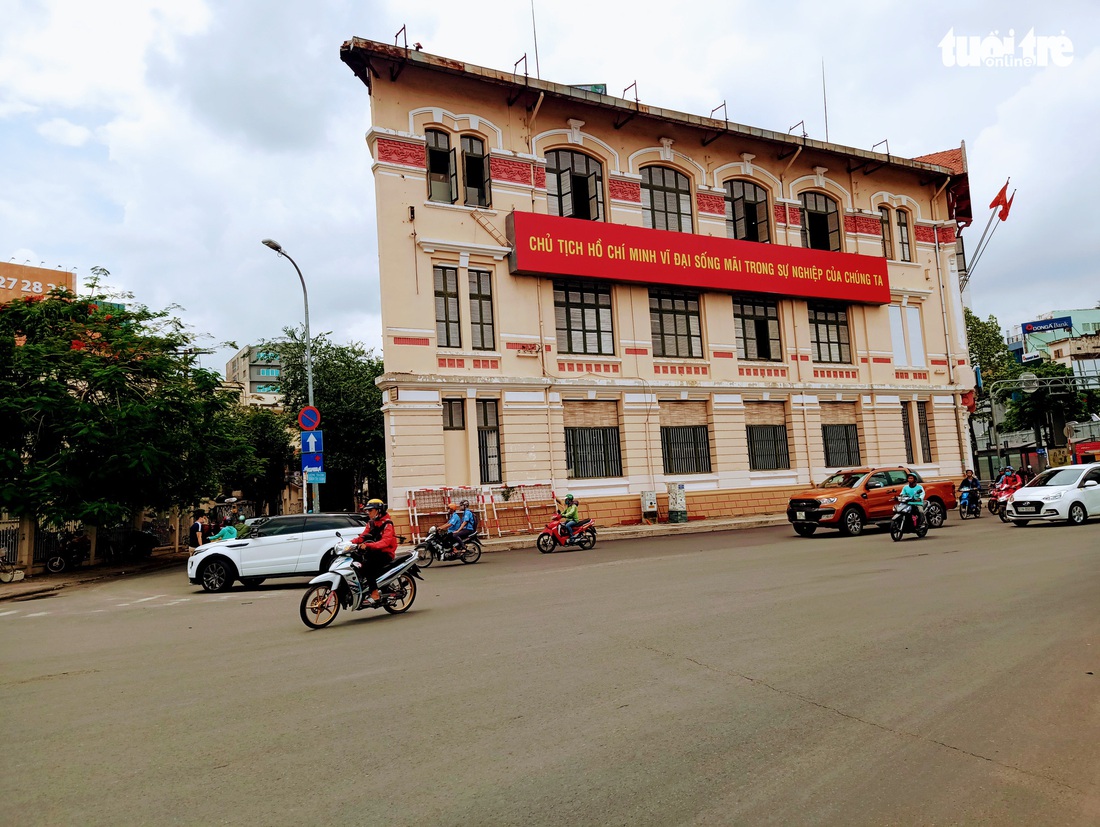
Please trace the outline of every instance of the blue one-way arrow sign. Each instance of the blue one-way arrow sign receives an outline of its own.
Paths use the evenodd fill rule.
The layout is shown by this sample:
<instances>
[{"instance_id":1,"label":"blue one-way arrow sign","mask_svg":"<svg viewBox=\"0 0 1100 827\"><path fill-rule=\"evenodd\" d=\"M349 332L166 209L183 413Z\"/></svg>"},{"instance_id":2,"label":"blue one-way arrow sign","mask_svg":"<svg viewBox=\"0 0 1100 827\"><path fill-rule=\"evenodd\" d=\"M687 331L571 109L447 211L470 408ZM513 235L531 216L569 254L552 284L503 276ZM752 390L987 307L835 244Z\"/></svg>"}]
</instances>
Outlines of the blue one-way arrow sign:
<instances>
[{"instance_id":1,"label":"blue one-way arrow sign","mask_svg":"<svg viewBox=\"0 0 1100 827\"><path fill-rule=\"evenodd\" d=\"M318 430L301 432L301 452L304 456L307 453L323 453L323 432Z\"/></svg>"}]
</instances>

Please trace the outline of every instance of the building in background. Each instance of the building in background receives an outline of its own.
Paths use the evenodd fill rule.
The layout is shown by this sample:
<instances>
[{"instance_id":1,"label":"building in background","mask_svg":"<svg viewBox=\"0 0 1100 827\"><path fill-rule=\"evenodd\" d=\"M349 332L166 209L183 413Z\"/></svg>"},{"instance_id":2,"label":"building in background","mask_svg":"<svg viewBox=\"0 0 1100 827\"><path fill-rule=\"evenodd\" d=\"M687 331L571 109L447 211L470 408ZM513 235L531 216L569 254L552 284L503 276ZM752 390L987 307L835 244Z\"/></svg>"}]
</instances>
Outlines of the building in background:
<instances>
[{"instance_id":1,"label":"building in background","mask_svg":"<svg viewBox=\"0 0 1100 827\"><path fill-rule=\"evenodd\" d=\"M411 519L400 507L427 489L464 486L507 501L526 485L571 492L583 500L586 515L613 522L639 520L643 494L683 484L690 515L713 516L782 511L792 493L844 466L909 464L931 477L961 475L970 453L963 396L974 387L963 320L956 230L970 218L965 151L961 148L912 160L697 116L357 38L342 45L341 57L370 92L372 127L366 136L376 188L385 373L380 379L386 420L388 492L397 522Z\"/></svg>"},{"instance_id":2,"label":"building in background","mask_svg":"<svg viewBox=\"0 0 1100 827\"><path fill-rule=\"evenodd\" d=\"M1018 361L1024 363L1031 361L1054 359L1052 344L1057 341L1100 333L1100 308L1054 310L1038 315L1035 319L1010 328L1006 337L1009 349Z\"/></svg>"},{"instance_id":3,"label":"building in background","mask_svg":"<svg viewBox=\"0 0 1100 827\"><path fill-rule=\"evenodd\" d=\"M75 275L71 272L58 269L50 269L11 263L0 262L0 304L25 297L43 296L56 287L63 287L75 293Z\"/></svg>"},{"instance_id":4,"label":"building in background","mask_svg":"<svg viewBox=\"0 0 1100 827\"><path fill-rule=\"evenodd\" d=\"M282 404L281 383L282 364L278 353L264 350L256 346L249 346L241 349L226 365L225 372L226 384L241 388L241 403L247 405L259 405L277 407Z\"/></svg>"}]
</instances>

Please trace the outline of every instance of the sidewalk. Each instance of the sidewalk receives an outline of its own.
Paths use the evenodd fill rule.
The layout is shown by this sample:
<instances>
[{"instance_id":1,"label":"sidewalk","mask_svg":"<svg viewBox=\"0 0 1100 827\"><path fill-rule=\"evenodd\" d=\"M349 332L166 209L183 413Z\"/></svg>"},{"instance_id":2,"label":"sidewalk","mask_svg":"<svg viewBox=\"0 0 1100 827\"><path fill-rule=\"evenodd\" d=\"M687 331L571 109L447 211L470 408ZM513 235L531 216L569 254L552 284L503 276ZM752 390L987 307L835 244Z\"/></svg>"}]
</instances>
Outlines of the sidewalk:
<instances>
[{"instance_id":1,"label":"sidewalk","mask_svg":"<svg viewBox=\"0 0 1100 827\"><path fill-rule=\"evenodd\" d=\"M93 566L83 566L56 574L45 572L33 575L27 574L23 580L10 583L0 583L0 602L34 598L57 592L67 587L95 582L117 577L160 570L185 565L190 553L185 548L177 552L168 549L163 551L154 551L149 558L124 564L97 564Z\"/></svg>"},{"instance_id":2,"label":"sidewalk","mask_svg":"<svg viewBox=\"0 0 1100 827\"><path fill-rule=\"evenodd\" d=\"M31 599L55 593L71 586L87 584L112 578L184 566L189 556L187 548L176 552L170 550L155 551L151 557L128 564L87 566L56 574L42 573L11 583L0 583L0 602ZM686 523L603 527L597 525L598 541L620 540L659 537L671 540L683 535L747 529L787 524L786 515L762 515L750 517L705 519ZM534 549L537 533L487 538L481 542L485 553L524 549Z\"/></svg>"}]
</instances>

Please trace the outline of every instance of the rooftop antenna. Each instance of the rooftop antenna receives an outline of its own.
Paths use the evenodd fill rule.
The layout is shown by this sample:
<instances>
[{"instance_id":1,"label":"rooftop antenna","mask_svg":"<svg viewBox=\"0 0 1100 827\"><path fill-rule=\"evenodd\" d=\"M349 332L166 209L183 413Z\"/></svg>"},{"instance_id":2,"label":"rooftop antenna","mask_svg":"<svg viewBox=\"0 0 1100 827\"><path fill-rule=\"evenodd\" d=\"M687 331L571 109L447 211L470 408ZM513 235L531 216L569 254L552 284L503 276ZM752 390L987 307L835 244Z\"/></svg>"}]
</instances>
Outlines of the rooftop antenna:
<instances>
[{"instance_id":1,"label":"rooftop antenna","mask_svg":"<svg viewBox=\"0 0 1100 827\"><path fill-rule=\"evenodd\" d=\"M885 144L886 148L886 155L889 156L891 155L889 146L888 139L884 139L876 143L872 147L872 152L879 146Z\"/></svg>"},{"instance_id":2,"label":"rooftop antenna","mask_svg":"<svg viewBox=\"0 0 1100 827\"><path fill-rule=\"evenodd\" d=\"M537 79L541 79L539 63L537 40L537 29L536 24L534 0L531 0L531 8L532 24L534 43L534 49L536 65L536 75Z\"/></svg>"},{"instance_id":3,"label":"rooftop antenna","mask_svg":"<svg viewBox=\"0 0 1100 827\"><path fill-rule=\"evenodd\" d=\"M802 120L797 123L788 129L788 134L789 134L798 127L801 126L802 128L801 137L806 139L807 135L804 120Z\"/></svg>"},{"instance_id":4,"label":"rooftop antenna","mask_svg":"<svg viewBox=\"0 0 1100 827\"><path fill-rule=\"evenodd\" d=\"M821 62L822 84L825 130L825 139L827 143L829 140L828 114L827 105L826 80L824 59L822 58Z\"/></svg>"}]
</instances>

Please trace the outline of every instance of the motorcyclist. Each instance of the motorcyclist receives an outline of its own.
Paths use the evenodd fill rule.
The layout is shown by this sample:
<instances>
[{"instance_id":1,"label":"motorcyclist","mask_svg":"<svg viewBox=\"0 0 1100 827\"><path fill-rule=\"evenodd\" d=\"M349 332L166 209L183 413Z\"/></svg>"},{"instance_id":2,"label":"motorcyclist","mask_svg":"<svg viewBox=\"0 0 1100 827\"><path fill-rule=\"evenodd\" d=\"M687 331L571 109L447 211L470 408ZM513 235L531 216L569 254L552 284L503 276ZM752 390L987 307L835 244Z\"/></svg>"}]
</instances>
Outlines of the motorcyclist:
<instances>
[{"instance_id":1,"label":"motorcyclist","mask_svg":"<svg viewBox=\"0 0 1100 827\"><path fill-rule=\"evenodd\" d=\"M925 491L914 474L908 473L906 484L901 490L899 494L899 500L906 502L915 508L919 522L923 522L925 518L924 511L924 505Z\"/></svg>"},{"instance_id":2,"label":"motorcyclist","mask_svg":"<svg viewBox=\"0 0 1100 827\"><path fill-rule=\"evenodd\" d=\"M369 521L361 534L351 541L356 546L357 568L361 583L365 581L369 591L369 599L376 602L381 598L377 578L394 559L398 543L393 523L389 516L386 503L378 499L370 499L365 506Z\"/></svg>"},{"instance_id":3,"label":"motorcyclist","mask_svg":"<svg viewBox=\"0 0 1100 827\"><path fill-rule=\"evenodd\" d=\"M973 508L976 500L980 500L981 488L981 484L972 469L966 469L964 478L959 485L959 490L961 494L966 494L966 492L972 492L974 493L967 495L968 508Z\"/></svg>"},{"instance_id":4,"label":"motorcyclist","mask_svg":"<svg viewBox=\"0 0 1100 827\"><path fill-rule=\"evenodd\" d=\"M563 506L560 513L564 522L562 528L566 531L568 540L572 541L574 530L579 522L579 510L572 494L565 494L564 503L557 501Z\"/></svg>"},{"instance_id":5,"label":"motorcyclist","mask_svg":"<svg viewBox=\"0 0 1100 827\"><path fill-rule=\"evenodd\" d=\"M1012 489L1016 489L1023 485L1023 479L1016 472L1011 465L1005 468L1004 476L1002 478L1001 483L1005 488Z\"/></svg>"},{"instance_id":6,"label":"motorcyclist","mask_svg":"<svg viewBox=\"0 0 1100 827\"><path fill-rule=\"evenodd\" d=\"M444 554L456 545L456 539L455 535L462 523L462 515L457 504L452 502L447 504L447 510L449 515L445 524L438 527L442 533L440 539L444 549Z\"/></svg>"},{"instance_id":7,"label":"motorcyclist","mask_svg":"<svg viewBox=\"0 0 1100 827\"><path fill-rule=\"evenodd\" d=\"M476 533L475 523L473 514L469 507L469 500L464 500L460 502L457 514L460 514L460 521L458 529L454 532L454 536L456 549L461 550L464 545L464 541Z\"/></svg>"}]
</instances>

